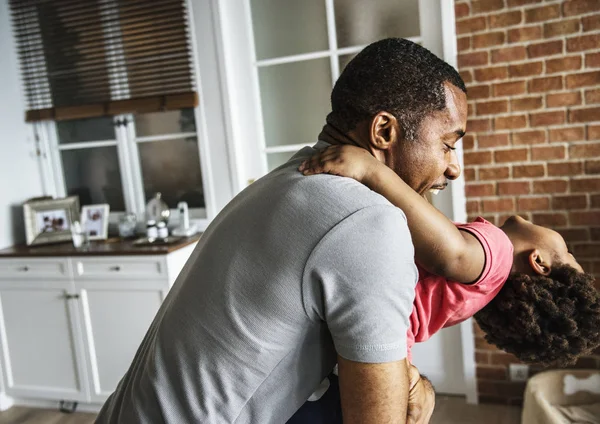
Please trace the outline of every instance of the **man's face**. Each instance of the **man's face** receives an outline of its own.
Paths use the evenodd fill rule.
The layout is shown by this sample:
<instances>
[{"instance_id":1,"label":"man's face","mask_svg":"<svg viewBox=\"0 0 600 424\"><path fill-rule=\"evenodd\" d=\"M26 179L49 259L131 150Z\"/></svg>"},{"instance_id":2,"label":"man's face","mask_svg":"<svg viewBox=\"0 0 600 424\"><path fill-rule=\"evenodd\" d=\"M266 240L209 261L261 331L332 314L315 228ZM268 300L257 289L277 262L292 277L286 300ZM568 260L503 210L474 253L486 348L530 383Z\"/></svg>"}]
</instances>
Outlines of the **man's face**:
<instances>
[{"instance_id":1,"label":"man's face","mask_svg":"<svg viewBox=\"0 0 600 424\"><path fill-rule=\"evenodd\" d=\"M392 157L393 163L388 164L409 186L422 195L431 190L445 189L448 180L454 180L460 176L461 171L456 154L454 150L458 141L465 133L467 117L467 100L464 92L450 83L444 84L446 103L445 110L433 112L423 120L419 129L417 139L412 141L400 140L396 143Z\"/></svg>"}]
</instances>

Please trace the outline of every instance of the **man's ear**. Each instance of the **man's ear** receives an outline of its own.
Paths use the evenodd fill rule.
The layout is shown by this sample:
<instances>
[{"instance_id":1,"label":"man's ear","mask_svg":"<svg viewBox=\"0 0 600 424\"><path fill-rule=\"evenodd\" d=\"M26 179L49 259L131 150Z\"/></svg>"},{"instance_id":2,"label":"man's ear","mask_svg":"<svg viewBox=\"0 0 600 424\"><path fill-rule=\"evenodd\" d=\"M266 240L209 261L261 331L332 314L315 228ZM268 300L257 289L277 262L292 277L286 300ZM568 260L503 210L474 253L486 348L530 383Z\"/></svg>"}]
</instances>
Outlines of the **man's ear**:
<instances>
[{"instance_id":1,"label":"man's ear","mask_svg":"<svg viewBox=\"0 0 600 424\"><path fill-rule=\"evenodd\" d=\"M547 258L543 257L541 253L538 249L535 249L529 253L529 263L534 272L541 275L548 276L551 270L551 265Z\"/></svg>"},{"instance_id":2,"label":"man's ear","mask_svg":"<svg viewBox=\"0 0 600 424\"><path fill-rule=\"evenodd\" d=\"M370 132L369 136L371 147L377 150L389 150L393 144L399 141L401 129L395 116L388 112L382 111L376 114L371 121Z\"/></svg>"}]
</instances>

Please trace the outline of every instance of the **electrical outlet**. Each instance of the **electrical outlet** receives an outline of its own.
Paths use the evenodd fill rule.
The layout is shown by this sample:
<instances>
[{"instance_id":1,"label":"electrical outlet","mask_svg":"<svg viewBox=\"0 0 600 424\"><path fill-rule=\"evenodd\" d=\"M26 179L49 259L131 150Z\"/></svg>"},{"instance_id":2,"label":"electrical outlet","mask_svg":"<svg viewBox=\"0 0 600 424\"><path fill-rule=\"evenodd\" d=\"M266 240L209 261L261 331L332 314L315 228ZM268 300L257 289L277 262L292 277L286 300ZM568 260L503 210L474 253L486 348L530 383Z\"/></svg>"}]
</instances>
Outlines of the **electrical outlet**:
<instances>
[{"instance_id":1,"label":"electrical outlet","mask_svg":"<svg viewBox=\"0 0 600 424\"><path fill-rule=\"evenodd\" d=\"M510 381L518 382L527 380L529 376L529 366L525 364L509 364L509 371Z\"/></svg>"}]
</instances>

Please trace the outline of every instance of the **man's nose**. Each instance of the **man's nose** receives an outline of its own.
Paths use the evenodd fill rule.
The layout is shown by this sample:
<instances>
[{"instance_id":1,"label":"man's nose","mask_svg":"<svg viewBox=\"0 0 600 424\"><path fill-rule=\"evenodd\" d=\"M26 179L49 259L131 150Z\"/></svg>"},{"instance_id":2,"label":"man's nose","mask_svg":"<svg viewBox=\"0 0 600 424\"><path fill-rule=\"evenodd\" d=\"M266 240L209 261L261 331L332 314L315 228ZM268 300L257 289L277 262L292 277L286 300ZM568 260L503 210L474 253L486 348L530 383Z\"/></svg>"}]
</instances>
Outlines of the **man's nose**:
<instances>
[{"instance_id":1,"label":"man's nose","mask_svg":"<svg viewBox=\"0 0 600 424\"><path fill-rule=\"evenodd\" d=\"M459 177L461 173L461 169L456 152L452 150L450 161L448 164L445 174L446 178L450 180L454 180L458 178Z\"/></svg>"}]
</instances>

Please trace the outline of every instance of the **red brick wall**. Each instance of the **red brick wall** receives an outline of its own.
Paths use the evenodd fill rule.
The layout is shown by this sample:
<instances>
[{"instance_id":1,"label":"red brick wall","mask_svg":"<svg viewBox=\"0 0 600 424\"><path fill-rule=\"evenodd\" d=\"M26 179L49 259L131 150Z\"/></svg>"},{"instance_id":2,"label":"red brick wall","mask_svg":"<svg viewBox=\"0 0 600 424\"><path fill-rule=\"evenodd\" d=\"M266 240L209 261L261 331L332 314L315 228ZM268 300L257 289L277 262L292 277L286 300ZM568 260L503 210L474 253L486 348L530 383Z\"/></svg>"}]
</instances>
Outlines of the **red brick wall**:
<instances>
[{"instance_id":1,"label":"red brick wall","mask_svg":"<svg viewBox=\"0 0 600 424\"><path fill-rule=\"evenodd\" d=\"M464 137L467 208L470 219L480 214L499 226L509 214L518 214L535 222L555 229L563 234L577 258L587 271L600 277L600 0L457 0L455 5L459 69L468 87L469 109L468 135ZM478 390L481 402L521 403L524 384L509 382L507 365L519 361L484 342L480 329L476 328L476 351ZM581 359L577 366L600 368L600 355Z\"/></svg>"}]
</instances>

